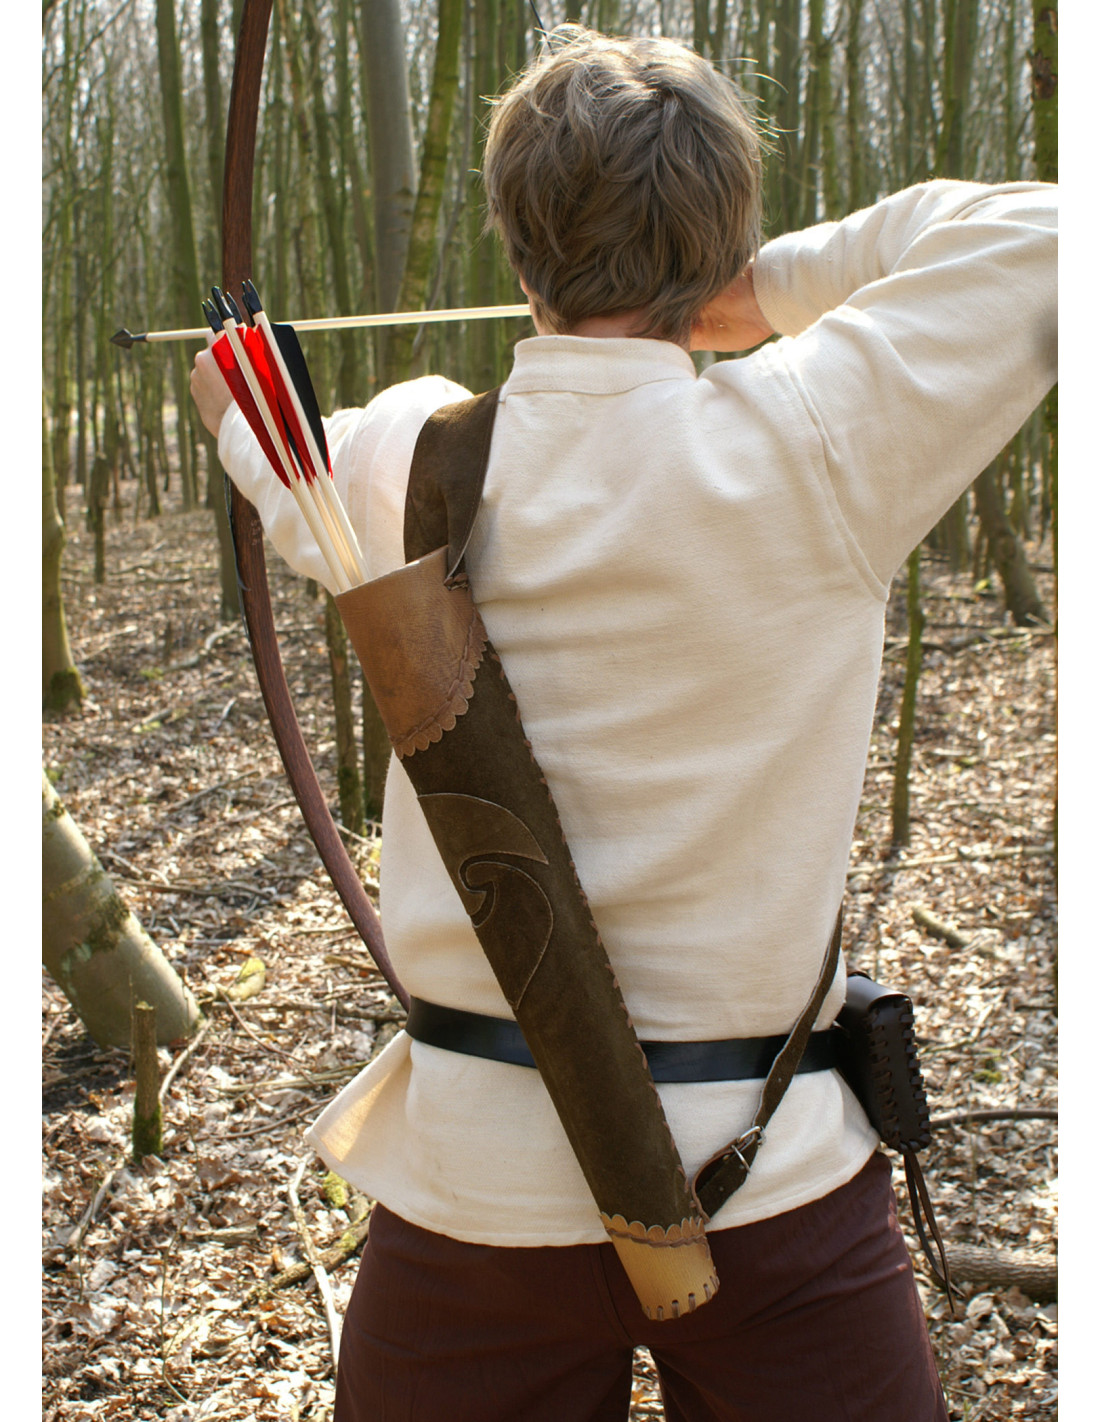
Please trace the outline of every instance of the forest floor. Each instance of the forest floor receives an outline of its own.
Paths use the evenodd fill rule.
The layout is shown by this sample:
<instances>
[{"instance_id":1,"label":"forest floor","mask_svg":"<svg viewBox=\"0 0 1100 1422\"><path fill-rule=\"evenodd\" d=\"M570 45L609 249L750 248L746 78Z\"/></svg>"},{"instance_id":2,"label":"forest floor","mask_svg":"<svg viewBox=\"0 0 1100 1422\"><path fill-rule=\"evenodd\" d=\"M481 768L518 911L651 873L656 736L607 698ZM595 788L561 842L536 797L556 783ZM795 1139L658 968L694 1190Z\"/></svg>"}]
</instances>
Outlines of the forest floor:
<instances>
[{"instance_id":1,"label":"forest floor","mask_svg":"<svg viewBox=\"0 0 1100 1422\"><path fill-rule=\"evenodd\" d=\"M128 1149L134 1083L128 1051L96 1048L51 980L42 978L45 1420L325 1419L332 1413L333 1361L322 1302L313 1278L264 1291L306 1254L287 1188L304 1160L298 1192L308 1232L321 1251L339 1242L370 1202L341 1192L301 1137L328 1098L399 1029L401 1010L369 961L318 861L287 784L265 717L241 623L218 624L214 519L206 512L111 520L105 584L93 583L93 547L73 491L63 577L70 634L88 696L80 713L44 726L44 764L63 801L138 918L205 1008L203 1035L169 1086L162 1155L133 1164ZM886 661L850 872L845 941L851 964L912 994L933 1117L972 1111L1019 1112L1056 1108L1055 638L1048 629L1020 630L1008 624L998 597L925 561L926 647L912 781L912 842L902 854L888 855L895 730L906 644L904 586L891 598ZM1028 1118L944 1123L924 1154L927 1183L947 1242L1055 1256L1057 1213L1056 1120ZM1009 1287L966 1283L957 1320L915 1249L915 1268L954 1422L1057 1417L1057 1303ZM336 802L322 605L271 556L269 569L287 675L323 784ZM663 1417L650 1360L637 1356L633 1422ZM224 996L252 958L265 964L263 991L238 1002ZM337 1310L347 1305L356 1255L328 1270ZM376 882L378 838L350 846L369 889ZM958 934L955 947L913 917L922 908ZM912 1221L899 1168L899 1215L913 1245ZM183 1054L183 1044L160 1052L164 1071ZM1049 569L1039 579L1050 606Z\"/></svg>"}]
</instances>

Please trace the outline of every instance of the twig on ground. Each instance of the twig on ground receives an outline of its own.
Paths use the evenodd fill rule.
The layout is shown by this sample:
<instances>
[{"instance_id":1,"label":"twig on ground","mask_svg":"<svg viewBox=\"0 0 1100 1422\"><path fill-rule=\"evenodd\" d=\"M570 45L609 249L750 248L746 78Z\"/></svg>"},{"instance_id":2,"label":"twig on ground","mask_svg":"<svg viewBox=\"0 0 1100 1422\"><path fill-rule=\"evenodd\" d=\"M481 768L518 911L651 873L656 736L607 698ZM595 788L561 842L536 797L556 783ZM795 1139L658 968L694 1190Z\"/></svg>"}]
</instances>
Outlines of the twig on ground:
<instances>
[{"instance_id":1,"label":"twig on ground","mask_svg":"<svg viewBox=\"0 0 1100 1422\"><path fill-rule=\"evenodd\" d=\"M94 1221L97 1212L103 1200L113 1184L122 1166L121 1162L110 1169L98 1188L76 1227L66 1242L66 1249L75 1250L79 1248L88 1229Z\"/></svg>"},{"instance_id":2,"label":"twig on ground","mask_svg":"<svg viewBox=\"0 0 1100 1422\"><path fill-rule=\"evenodd\" d=\"M1053 843L1042 845L1022 845L979 851L972 851L962 848L951 853L907 859L888 860L875 864L856 865L848 868L847 877L864 877L878 873L894 874L917 868L960 862L970 862L979 863L1016 857L1048 857L1054 854Z\"/></svg>"},{"instance_id":3,"label":"twig on ground","mask_svg":"<svg viewBox=\"0 0 1100 1422\"><path fill-rule=\"evenodd\" d=\"M213 649L215 645L238 630L237 624L230 624L217 629L206 638L201 649L186 660L170 664L165 668L165 672L176 672L195 668Z\"/></svg>"},{"instance_id":4,"label":"twig on ground","mask_svg":"<svg viewBox=\"0 0 1100 1422\"><path fill-rule=\"evenodd\" d=\"M271 1043L265 1042L241 1016L237 1008L224 989L218 988L216 998L228 1008L239 1025L245 1033L263 1049L279 1056L301 1067L306 1065L299 1057Z\"/></svg>"},{"instance_id":5,"label":"twig on ground","mask_svg":"<svg viewBox=\"0 0 1100 1422\"><path fill-rule=\"evenodd\" d=\"M356 1252L366 1238L369 1226L369 1214L345 1230L338 1243L321 1252L319 1256L326 1269L334 1269ZM308 1262L292 1265L271 1279L255 1286L242 1302L242 1306L260 1302L275 1292L300 1282L311 1275L312 1267Z\"/></svg>"},{"instance_id":6,"label":"twig on ground","mask_svg":"<svg viewBox=\"0 0 1100 1422\"><path fill-rule=\"evenodd\" d=\"M914 905L911 911L914 921L928 931L931 935L944 941L950 946L961 948L967 947L968 939L956 929L934 916L929 909L921 905Z\"/></svg>"},{"instance_id":7,"label":"twig on ground","mask_svg":"<svg viewBox=\"0 0 1100 1422\"><path fill-rule=\"evenodd\" d=\"M50 1022L42 1038L41 1045L41 1049L43 1053L57 1028L64 1019L66 1015L62 1009L54 1013Z\"/></svg>"},{"instance_id":8,"label":"twig on ground","mask_svg":"<svg viewBox=\"0 0 1100 1422\"><path fill-rule=\"evenodd\" d=\"M269 1118L254 1126L238 1131L234 1131L221 1138L231 1143L261 1135L270 1134L281 1128L288 1126L305 1116L316 1113L319 1109L318 1104L313 1100L275 1118Z\"/></svg>"},{"instance_id":9,"label":"twig on ground","mask_svg":"<svg viewBox=\"0 0 1100 1422\"><path fill-rule=\"evenodd\" d=\"M326 1269L311 1235L297 1192L307 1164L307 1158L303 1157L288 1185L288 1194L301 1240L322 1299L328 1328L333 1368L335 1372L338 1358L341 1326Z\"/></svg>"},{"instance_id":10,"label":"twig on ground","mask_svg":"<svg viewBox=\"0 0 1100 1422\"><path fill-rule=\"evenodd\" d=\"M1006 1109L977 1109L948 1114L931 1118L930 1125L936 1127L974 1122L986 1122L1006 1120L1058 1120L1058 1110L1049 1108L1032 1108Z\"/></svg>"},{"instance_id":11,"label":"twig on ground","mask_svg":"<svg viewBox=\"0 0 1100 1422\"><path fill-rule=\"evenodd\" d=\"M299 1077L266 1079L259 1082L238 1084L221 1088L220 1094L232 1097L249 1094L258 1095L277 1091L309 1089L318 1086L326 1086L355 1075L369 1063L365 1060L359 1060Z\"/></svg>"},{"instance_id":12,"label":"twig on ground","mask_svg":"<svg viewBox=\"0 0 1100 1422\"><path fill-rule=\"evenodd\" d=\"M172 1083L184 1064L188 1061L205 1037L212 1025L212 1019L204 1018L192 1039L171 1065L160 1086L160 1100L163 1102Z\"/></svg>"},{"instance_id":13,"label":"twig on ground","mask_svg":"<svg viewBox=\"0 0 1100 1422\"><path fill-rule=\"evenodd\" d=\"M149 880L136 866L112 849L105 847L99 851L99 857L121 866L126 872L126 881L154 887L158 885L171 888L170 883L160 870L151 871L160 875L159 880Z\"/></svg>"}]
</instances>

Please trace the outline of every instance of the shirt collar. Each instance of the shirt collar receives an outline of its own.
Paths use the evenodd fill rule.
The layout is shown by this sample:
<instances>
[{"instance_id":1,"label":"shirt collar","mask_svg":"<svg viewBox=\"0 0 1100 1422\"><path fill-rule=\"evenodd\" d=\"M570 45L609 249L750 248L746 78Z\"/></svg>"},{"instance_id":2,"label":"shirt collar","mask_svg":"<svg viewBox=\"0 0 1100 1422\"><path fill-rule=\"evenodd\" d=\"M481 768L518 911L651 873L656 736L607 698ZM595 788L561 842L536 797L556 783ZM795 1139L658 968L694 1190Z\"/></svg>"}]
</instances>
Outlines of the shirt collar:
<instances>
[{"instance_id":1,"label":"shirt collar","mask_svg":"<svg viewBox=\"0 0 1100 1422\"><path fill-rule=\"evenodd\" d=\"M589 394L619 394L645 384L672 379L696 379L694 362L686 351L670 342L651 339L562 336L539 336L519 341L515 347L513 368L503 388L502 399L514 394L555 391Z\"/></svg>"}]
</instances>

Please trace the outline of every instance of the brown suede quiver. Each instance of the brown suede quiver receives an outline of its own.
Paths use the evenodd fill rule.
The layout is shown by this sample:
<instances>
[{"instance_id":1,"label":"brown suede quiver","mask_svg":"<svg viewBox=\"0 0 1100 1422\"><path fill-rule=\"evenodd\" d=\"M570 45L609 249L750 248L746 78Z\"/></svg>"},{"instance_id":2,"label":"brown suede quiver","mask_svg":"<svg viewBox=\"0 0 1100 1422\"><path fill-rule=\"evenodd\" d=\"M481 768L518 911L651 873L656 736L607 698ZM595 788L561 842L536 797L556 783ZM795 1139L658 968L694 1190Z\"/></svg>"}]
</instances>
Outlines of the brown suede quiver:
<instances>
[{"instance_id":1,"label":"brown suede quiver","mask_svg":"<svg viewBox=\"0 0 1100 1422\"><path fill-rule=\"evenodd\" d=\"M523 731L514 694L488 637L460 565L480 494L496 402L496 391L429 420L418 444L406 512L406 555L415 560L393 573L341 595L336 601L395 749L418 794L428 825L496 977L515 1015L594 1197L599 1213L646 1313L654 1319L674 1318L708 1301L718 1288L700 1210L686 1176L647 1065L572 861L549 789Z\"/></svg>"}]
</instances>

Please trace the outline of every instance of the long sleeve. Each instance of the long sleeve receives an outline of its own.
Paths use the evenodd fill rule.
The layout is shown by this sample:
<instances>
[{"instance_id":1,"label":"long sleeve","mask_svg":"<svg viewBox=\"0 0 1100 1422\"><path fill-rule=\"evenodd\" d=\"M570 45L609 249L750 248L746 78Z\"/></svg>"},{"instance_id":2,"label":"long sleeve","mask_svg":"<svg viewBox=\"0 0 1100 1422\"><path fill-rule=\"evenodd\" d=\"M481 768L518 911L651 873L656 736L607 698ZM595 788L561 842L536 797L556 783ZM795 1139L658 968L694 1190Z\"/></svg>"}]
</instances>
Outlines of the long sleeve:
<instances>
[{"instance_id":1,"label":"long sleeve","mask_svg":"<svg viewBox=\"0 0 1100 1422\"><path fill-rule=\"evenodd\" d=\"M218 437L219 459L239 490L255 507L266 535L285 562L298 573L315 580L331 592L335 591L327 562L314 539L291 491L277 478L239 407L233 403L223 418ZM334 470L342 449L365 411L342 410L324 421L326 437Z\"/></svg>"},{"instance_id":2,"label":"long sleeve","mask_svg":"<svg viewBox=\"0 0 1100 1422\"><path fill-rule=\"evenodd\" d=\"M756 268L756 295L770 323L788 338L761 354L784 364L822 440L825 462L841 514L877 577L883 584L942 513L1004 445L1043 398L1057 376L1057 187L1040 184L983 185L939 180L903 191L845 219L782 237L764 247Z\"/></svg>"},{"instance_id":3,"label":"long sleeve","mask_svg":"<svg viewBox=\"0 0 1100 1422\"><path fill-rule=\"evenodd\" d=\"M404 561L402 541L404 494L413 448L423 421L440 406L466 398L470 392L453 382L435 376L389 388L364 408L342 409L324 420L334 483L358 538L370 579L392 570ZM265 532L277 552L292 569L335 592L325 558L314 541L292 493L275 477L241 411L233 404L222 420L218 444L219 458L242 494L255 506Z\"/></svg>"}]
</instances>

